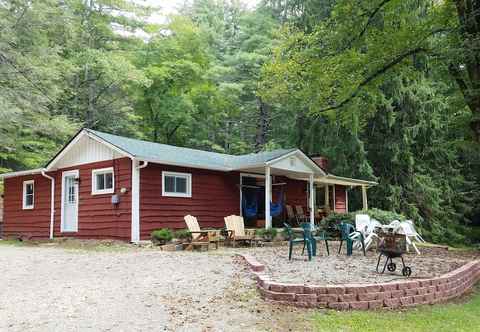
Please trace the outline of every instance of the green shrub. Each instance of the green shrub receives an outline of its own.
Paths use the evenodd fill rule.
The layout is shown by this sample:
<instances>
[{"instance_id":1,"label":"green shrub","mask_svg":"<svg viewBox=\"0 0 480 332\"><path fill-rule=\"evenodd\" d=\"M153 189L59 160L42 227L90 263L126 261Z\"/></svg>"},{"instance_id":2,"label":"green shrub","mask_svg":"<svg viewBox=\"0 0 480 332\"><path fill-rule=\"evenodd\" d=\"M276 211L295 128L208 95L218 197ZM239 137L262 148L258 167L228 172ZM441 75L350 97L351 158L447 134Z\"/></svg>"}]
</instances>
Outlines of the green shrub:
<instances>
[{"instance_id":1,"label":"green shrub","mask_svg":"<svg viewBox=\"0 0 480 332\"><path fill-rule=\"evenodd\" d=\"M334 227L342 222L345 222L353 224L355 223L355 213L341 213L331 212L327 217L323 218L320 225L326 228L334 228Z\"/></svg>"},{"instance_id":2,"label":"green shrub","mask_svg":"<svg viewBox=\"0 0 480 332\"><path fill-rule=\"evenodd\" d=\"M277 236L278 230L275 228L271 228L267 229L260 229L256 230L256 235L262 238L266 241L271 241Z\"/></svg>"},{"instance_id":3,"label":"green shrub","mask_svg":"<svg viewBox=\"0 0 480 332\"><path fill-rule=\"evenodd\" d=\"M388 224L394 220L404 221L407 218L403 215L395 212L382 210L374 208L371 208L373 209L358 211L353 214L368 214L371 218L375 219L381 223L384 224ZM353 219L354 221L354 216Z\"/></svg>"},{"instance_id":4,"label":"green shrub","mask_svg":"<svg viewBox=\"0 0 480 332\"><path fill-rule=\"evenodd\" d=\"M180 229L182 230L176 230L174 233L174 238L183 240L185 239L189 239L191 238L191 234L189 230L185 229Z\"/></svg>"},{"instance_id":5,"label":"green shrub","mask_svg":"<svg viewBox=\"0 0 480 332\"><path fill-rule=\"evenodd\" d=\"M394 220L402 221L406 219L403 215L395 212L382 210L374 208L367 210L363 210L347 213L331 213L321 221L322 226L329 228L333 227L341 222L346 222L355 225L355 214L366 214L383 224L388 224Z\"/></svg>"},{"instance_id":6,"label":"green shrub","mask_svg":"<svg viewBox=\"0 0 480 332\"><path fill-rule=\"evenodd\" d=\"M161 229L157 230L154 230L151 235L152 240L154 243L163 244L172 240L173 236L172 231L169 229Z\"/></svg>"}]
</instances>

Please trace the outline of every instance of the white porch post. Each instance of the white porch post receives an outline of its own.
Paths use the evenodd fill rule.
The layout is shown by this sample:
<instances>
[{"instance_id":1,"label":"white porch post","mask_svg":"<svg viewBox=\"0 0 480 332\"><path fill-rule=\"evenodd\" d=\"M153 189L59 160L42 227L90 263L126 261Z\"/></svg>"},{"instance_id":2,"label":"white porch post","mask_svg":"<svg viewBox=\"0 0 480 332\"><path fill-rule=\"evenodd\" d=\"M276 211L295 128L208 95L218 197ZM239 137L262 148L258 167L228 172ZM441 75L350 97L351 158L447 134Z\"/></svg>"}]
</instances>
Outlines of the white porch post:
<instances>
[{"instance_id":1,"label":"white porch post","mask_svg":"<svg viewBox=\"0 0 480 332\"><path fill-rule=\"evenodd\" d=\"M131 182L132 180L131 199L131 243L138 243L140 240L140 201L139 197L140 181L140 176L139 163L137 159L132 159L132 175Z\"/></svg>"},{"instance_id":2,"label":"white porch post","mask_svg":"<svg viewBox=\"0 0 480 332\"><path fill-rule=\"evenodd\" d=\"M271 171L270 166L266 166L265 169L265 228L269 230L272 226L271 213L270 207L271 199L271 190L272 186L271 181Z\"/></svg>"},{"instance_id":3,"label":"white porch post","mask_svg":"<svg viewBox=\"0 0 480 332\"><path fill-rule=\"evenodd\" d=\"M314 175L312 174L310 174L309 178L310 200L310 223L313 228L314 224L315 212L314 210L315 206L314 197Z\"/></svg>"},{"instance_id":4,"label":"white porch post","mask_svg":"<svg viewBox=\"0 0 480 332\"><path fill-rule=\"evenodd\" d=\"M362 186L362 198L363 206L363 210L368 210L368 205L367 194L367 190L366 186Z\"/></svg>"},{"instance_id":5,"label":"white porch post","mask_svg":"<svg viewBox=\"0 0 480 332\"><path fill-rule=\"evenodd\" d=\"M325 184L324 189L325 187L325 200L324 204L325 206L325 210L327 213L330 212L329 199L329 188L328 184Z\"/></svg>"}]
</instances>

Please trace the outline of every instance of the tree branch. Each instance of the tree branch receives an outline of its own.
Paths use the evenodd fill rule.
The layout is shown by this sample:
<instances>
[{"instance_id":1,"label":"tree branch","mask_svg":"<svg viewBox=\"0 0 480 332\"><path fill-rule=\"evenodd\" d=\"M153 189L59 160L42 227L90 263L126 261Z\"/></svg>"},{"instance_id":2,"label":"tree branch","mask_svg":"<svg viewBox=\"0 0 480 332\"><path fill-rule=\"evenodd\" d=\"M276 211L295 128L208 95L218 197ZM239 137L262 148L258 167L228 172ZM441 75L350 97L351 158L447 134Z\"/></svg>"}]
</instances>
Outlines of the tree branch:
<instances>
[{"instance_id":1,"label":"tree branch","mask_svg":"<svg viewBox=\"0 0 480 332\"><path fill-rule=\"evenodd\" d=\"M357 96L361 89L372 81L376 78L385 73L390 69L395 66L401 62L406 58L412 55L427 51L425 49L419 47L405 52L399 55L389 62L382 67L373 72L373 73L360 82L353 92L346 98L339 103L334 105L323 108L314 113L319 113L340 108L348 103Z\"/></svg>"},{"instance_id":2,"label":"tree branch","mask_svg":"<svg viewBox=\"0 0 480 332\"><path fill-rule=\"evenodd\" d=\"M366 32L370 25L372 24L375 17L380 10L387 4L392 0L383 0L382 2L369 13L368 18L366 23L363 27L359 34L353 37L344 44L340 49L333 52L329 54L326 55L328 56L334 56L339 54L352 47L354 42L361 38Z\"/></svg>"}]
</instances>

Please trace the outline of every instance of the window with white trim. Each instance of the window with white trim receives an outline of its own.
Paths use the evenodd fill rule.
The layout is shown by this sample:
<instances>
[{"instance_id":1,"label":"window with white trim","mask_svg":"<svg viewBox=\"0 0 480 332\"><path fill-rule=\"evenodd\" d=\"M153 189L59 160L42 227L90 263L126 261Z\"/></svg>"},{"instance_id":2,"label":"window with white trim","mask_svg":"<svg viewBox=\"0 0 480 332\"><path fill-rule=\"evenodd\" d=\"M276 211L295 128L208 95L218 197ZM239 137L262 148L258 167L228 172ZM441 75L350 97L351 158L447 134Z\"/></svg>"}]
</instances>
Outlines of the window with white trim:
<instances>
[{"instance_id":1,"label":"window with white trim","mask_svg":"<svg viewBox=\"0 0 480 332\"><path fill-rule=\"evenodd\" d=\"M101 194L109 194L114 193L114 173L113 166L109 168L98 169L92 170L92 195Z\"/></svg>"},{"instance_id":2,"label":"window with white trim","mask_svg":"<svg viewBox=\"0 0 480 332\"><path fill-rule=\"evenodd\" d=\"M186 173L168 172L164 171L162 174L162 196L179 197L191 197L192 190L191 179L192 177L190 173Z\"/></svg>"},{"instance_id":3,"label":"window with white trim","mask_svg":"<svg viewBox=\"0 0 480 332\"><path fill-rule=\"evenodd\" d=\"M33 209L34 207L34 180L30 180L28 181L24 181L23 184L23 209Z\"/></svg>"}]
</instances>

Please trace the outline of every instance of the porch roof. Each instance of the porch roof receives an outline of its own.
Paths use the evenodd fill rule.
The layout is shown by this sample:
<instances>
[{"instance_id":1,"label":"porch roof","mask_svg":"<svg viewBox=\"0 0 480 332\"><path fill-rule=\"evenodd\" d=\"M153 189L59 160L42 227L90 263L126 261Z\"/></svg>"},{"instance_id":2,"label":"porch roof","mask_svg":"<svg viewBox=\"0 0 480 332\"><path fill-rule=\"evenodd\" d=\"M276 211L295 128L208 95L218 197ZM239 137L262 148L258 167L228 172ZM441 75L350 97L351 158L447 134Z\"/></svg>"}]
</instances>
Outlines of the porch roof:
<instances>
[{"instance_id":1,"label":"porch roof","mask_svg":"<svg viewBox=\"0 0 480 332\"><path fill-rule=\"evenodd\" d=\"M373 186L378 185L378 183L374 181L370 181L358 179L344 177L336 176L332 174L327 174L325 177L315 178L315 182L318 183L331 184L335 184L354 187L357 186L362 186L369 187Z\"/></svg>"}]
</instances>

